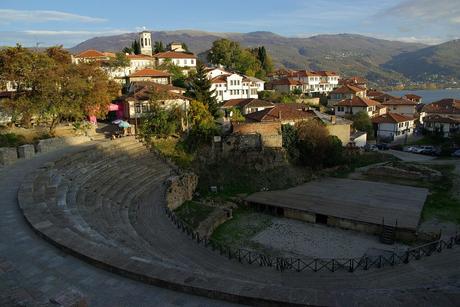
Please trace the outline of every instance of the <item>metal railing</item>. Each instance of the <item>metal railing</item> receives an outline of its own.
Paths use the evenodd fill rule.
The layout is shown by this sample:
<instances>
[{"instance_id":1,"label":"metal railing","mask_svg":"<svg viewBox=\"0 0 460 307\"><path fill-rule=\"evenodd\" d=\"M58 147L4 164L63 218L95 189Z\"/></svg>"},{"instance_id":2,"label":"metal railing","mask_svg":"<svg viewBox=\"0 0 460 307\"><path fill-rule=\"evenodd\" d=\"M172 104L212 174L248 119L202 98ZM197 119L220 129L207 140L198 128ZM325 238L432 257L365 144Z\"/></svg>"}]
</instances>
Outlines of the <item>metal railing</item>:
<instances>
[{"instance_id":1,"label":"metal railing","mask_svg":"<svg viewBox=\"0 0 460 307\"><path fill-rule=\"evenodd\" d=\"M236 248L224 245L206 237L202 237L178 217L169 208L165 207L166 214L177 228L188 235L193 240L198 244L211 249L226 257L230 260L234 260L241 263L254 264L263 267L272 267L279 271L294 271L298 272L309 271L315 272L324 271L336 272L337 271L344 271L353 272L357 270L365 270L409 263L414 260L419 260L424 257L428 257L434 254L439 253L446 249L451 249L456 245L460 245L460 235L458 234L445 240L441 239L400 252L392 252L388 251L381 255L371 256L365 256L353 258L337 258L327 259L323 258L307 259L287 257L279 257L271 255L262 254L257 252L241 248Z\"/></svg>"}]
</instances>

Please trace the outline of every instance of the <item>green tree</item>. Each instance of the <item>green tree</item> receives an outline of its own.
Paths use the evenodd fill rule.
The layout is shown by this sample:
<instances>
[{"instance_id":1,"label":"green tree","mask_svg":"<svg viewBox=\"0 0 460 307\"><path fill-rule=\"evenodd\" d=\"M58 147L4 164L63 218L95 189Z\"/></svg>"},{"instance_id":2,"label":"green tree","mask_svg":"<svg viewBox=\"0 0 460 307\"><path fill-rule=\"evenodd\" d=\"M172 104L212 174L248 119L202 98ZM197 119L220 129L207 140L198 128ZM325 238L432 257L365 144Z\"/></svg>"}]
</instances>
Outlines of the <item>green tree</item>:
<instances>
[{"instance_id":1,"label":"green tree","mask_svg":"<svg viewBox=\"0 0 460 307\"><path fill-rule=\"evenodd\" d=\"M231 120L239 122L241 122L245 121L245 117L244 117L239 108L233 108L229 111L231 112Z\"/></svg>"},{"instance_id":2,"label":"green tree","mask_svg":"<svg viewBox=\"0 0 460 307\"><path fill-rule=\"evenodd\" d=\"M190 105L188 116L191 127L185 140L185 144L190 151L194 151L200 146L210 142L212 138L218 131L215 121L213 116L209 110L207 105L197 100L193 100Z\"/></svg>"},{"instance_id":3,"label":"green tree","mask_svg":"<svg viewBox=\"0 0 460 307\"><path fill-rule=\"evenodd\" d=\"M162 70L166 70L171 74L172 84L179 87L185 88L186 86L186 77L184 73L183 72L183 68L180 67L174 64L171 60L172 59L166 59L161 65L157 67L158 69Z\"/></svg>"},{"instance_id":4,"label":"green tree","mask_svg":"<svg viewBox=\"0 0 460 307\"><path fill-rule=\"evenodd\" d=\"M239 43L225 39L221 39L213 42L212 48L208 54L208 61L213 64L218 65L222 65L230 69L236 69L236 64L239 58L242 51Z\"/></svg>"},{"instance_id":5,"label":"green tree","mask_svg":"<svg viewBox=\"0 0 460 307\"><path fill-rule=\"evenodd\" d=\"M304 165L319 169L323 167L323 166L328 167L336 165L342 162L342 143L336 136L330 136L328 131L322 123L316 120L311 120L309 121L304 121L296 123L295 127L297 131L297 137L296 146L299 152L299 162Z\"/></svg>"},{"instance_id":6,"label":"green tree","mask_svg":"<svg viewBox=\"0 0 460 307\"><path fill-rule=\"evenodd\" d=\"M29 49L23 48L20 44L15 47L9 47L0 50L0 84L2 87L6 87L7 83L13 81L16 90L13 93L11 99L7 99L2 103L4 107L12 117L13 121L20 120L24 126L28 127L35 112L34 106L30 98L34 95L32 92L35 79L34 68L35 56Z\"/></svg>"},{"instance_id":7,"label":"green tree","mask_svg":"<svg viewBox=\"0 0 460 307\"><path fill-rule=\"evenodd\" d=\"M132 53L136 54L137 55L141 54L141 47L139 41L135 39L132 43L131 47L132 51Z\"/></svg>"},{"instance_id":8,"label":"green tree","mask_svg":"<svg viewBox=\"0 0 460 307\"><path fill-rule=\"evenodd\" d=\"M289 160L295 163L297 163L299 158L298 141L298 137L296 128L293 126L288 124L286 125L282 125L282 144L283 148L285 148L288 154Z\"/></svg>"},{"instance_id":9,"label":"green tree","mask_svg":"<svg viewBox=\"0 0 460 307\"><path fill-rule=\"evenodd\" d=\"M4 106L10 114L14 114L15 120L20 119L27 128L32 118L39 119L48 124L50 133L53 134L57 125L63 118L80 119L87 115L96 115L102 117L106 114L108 105L113 97L118 93L118 86L108 79L105 73L97 63L90 63L72 64L68 52L59 47L52 47L43 52L31 51L18 46L14 48L7 48L0 51L0 80L14 80L17 85L17 90L11 99L6 101Z\"/></svg>"},{"instance_id":10,"label":"green tree","mask_svg":"<svg viewBox=\"0 0 460 307\"><path fill-rule=\"evenodd\" d=\"M367 132L368 137L369 139L373 139L374 135L373 125L371 120L367 112L363 111L361 111L351 116L350 118L353 122L352 127L357 130L360 131Z\"/></svg>"},{"instance_id":11,"label":"green tree","mask_svg":"<svg viewBox=\"0 0 460 307\"><path fill-rule=\"evenodd\" d=\"M179 126L179 120L177 116L177 112L174 110L169 110L162 107L157 103L153 102L150 106L150 112L144 117L140 126L140 132L142 136L147 138L154 137L159 137L163 138L174 134L178 132Z\"/></svg>"},{"instance_id":12,"label":"green tree","mask_svg":"<svg viewBox=\"0 0 460 307\"><path fill-rule=\"evenodd\" d=\"M206 77L205 67L202 63L198 63L195 75L193 77L190 83L188 91L188 95L196 100L201 102L206 105L209 111L215 118L219 118L220 114L217 102L215 95L215 90L211 90L212 82Z\"/></svg>"},{"instance_id":13,"label":"green tree","mask_svg":"<svg viewBox=\"0 0 460 307\"><path fill-rule=\"evenodd\" d=\"M166 49L162 41L155 41L154 46L154 53L156 53L165 52L166 50Z\"/></svg>"},{"instance_id":14,"label":"green tree","mask_svg":"<svg viewBox=\"0 0 460 307\"><path fill-rule=\"evenodd\" d=\"M116 54L115 58L112 58L104 64L107 67L115 69L119 68L128 67L130 66L130 61L126 55L127 54L123 53L119 52L121 53L116 53Z\"/></svg>"},{"instance_id":15,"label":"green tree","mask_svg":"<svg viewBox=\"0 0 460 307\"><path fill-rule=\"evenodd\" d=\"M133 54L134 52L132 48L133 47L124 47L122 50L123 53L128 54Z\"/></svg>"},{"instance_id":16,"label":"green tree","mask_svg":"<svg viewBox=\"0 0 460 307\"><path fill-rule=\"evenodd\" d=\"M182 43L182 48L186 51L184 52L189 52L189 49L187 44L186 43Z\"/></svg>"}]
</instances>

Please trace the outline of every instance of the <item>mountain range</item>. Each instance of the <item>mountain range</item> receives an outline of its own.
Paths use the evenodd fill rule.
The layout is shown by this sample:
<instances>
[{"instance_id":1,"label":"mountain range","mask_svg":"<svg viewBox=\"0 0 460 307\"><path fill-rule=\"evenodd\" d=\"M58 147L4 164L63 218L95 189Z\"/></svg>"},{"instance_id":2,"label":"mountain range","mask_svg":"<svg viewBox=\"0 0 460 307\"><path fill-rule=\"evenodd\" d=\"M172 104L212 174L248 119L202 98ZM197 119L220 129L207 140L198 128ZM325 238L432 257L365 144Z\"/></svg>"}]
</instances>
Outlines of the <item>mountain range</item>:
<instances>
[{"instance_id":1,"label":"mountain range","mask_svg":"<svg viewBox=\"0 0 460 307\"><path fill-rule=\"evenodd\" d=\"M277 66L294 69L323 70L333 70L347 76L357 75L366 77L371 83L390 85L400 83L433 81L438 82L460 80L460 39L434 46L428 46L424 44L385 40L354 34L318 35L306 38L296 37L286 37L270 32L228 33L218 33L190 30L178 30L176 31L160 31L152 32L152 39L166 44L173 41L185 42L191 51L197 54L201 59L205 61L207 51L211 48L213 41L223 38L234 40L247 47L265 46ZM89 49L96 49L104 51L119 51L126 46L130 46L132 41L137 37L137 33L129 33L120 35L91 38L70 49L71 52L78 52Z\"/></svg>"}]
</instances>

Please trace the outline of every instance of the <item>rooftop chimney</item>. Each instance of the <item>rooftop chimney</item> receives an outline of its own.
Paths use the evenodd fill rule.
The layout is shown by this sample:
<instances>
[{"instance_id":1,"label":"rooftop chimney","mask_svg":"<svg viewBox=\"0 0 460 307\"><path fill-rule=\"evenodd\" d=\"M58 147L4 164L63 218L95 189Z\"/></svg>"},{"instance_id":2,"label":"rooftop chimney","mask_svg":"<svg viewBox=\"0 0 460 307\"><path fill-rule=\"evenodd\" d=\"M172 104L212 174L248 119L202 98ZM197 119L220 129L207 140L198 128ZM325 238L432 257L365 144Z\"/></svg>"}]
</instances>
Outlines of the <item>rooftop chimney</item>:
<instances>
[{"instance_id":1,"label":"rooftop chimney","mask_svg":"<svg viewBox=\"0 0 460 307\"><path fill-rule=\"evenodd\" d=\"M280 112L279 110L278 115L280 122L282 119L281 115L281 111Z\"/></svg>"}]
</instances>

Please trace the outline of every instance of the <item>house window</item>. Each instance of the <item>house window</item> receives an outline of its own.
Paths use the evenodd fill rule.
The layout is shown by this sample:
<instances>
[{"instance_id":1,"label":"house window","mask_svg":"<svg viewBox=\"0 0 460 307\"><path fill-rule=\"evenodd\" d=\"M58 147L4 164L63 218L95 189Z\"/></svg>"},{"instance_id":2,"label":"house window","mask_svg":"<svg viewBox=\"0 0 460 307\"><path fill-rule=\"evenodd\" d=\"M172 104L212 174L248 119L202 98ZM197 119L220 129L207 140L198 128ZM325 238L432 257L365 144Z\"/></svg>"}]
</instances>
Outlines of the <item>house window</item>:
<instances>
[{"instance_id":1,"label":"house window","mask_svg":"<svg viewBox=\"0 0 460 307\"><path fill-rule=\"evenodd\" d=\"M195 60L192 59L191 62L192 66L193 65L195 64Z\"/></svg>"},{"instance_id":2,"label":"house window","mask_svg":"<svg viewBox=\"0 0 460 307\"><path fill-rule=\"evenodd\" d=\"M343 106L339 106L338 109L339 112L343 112L344 111L344 107Z\"/></svg>"},{"instance_id":3,"label":"house window","mask_svg":"<svg viewBox=\"0 0 460 307\"><path fill-rule=\"evenodd\" d=\"M139 103L136 103L135 106L135 113L141 113L141 107Z\"/></svg>"}]
</instances>

